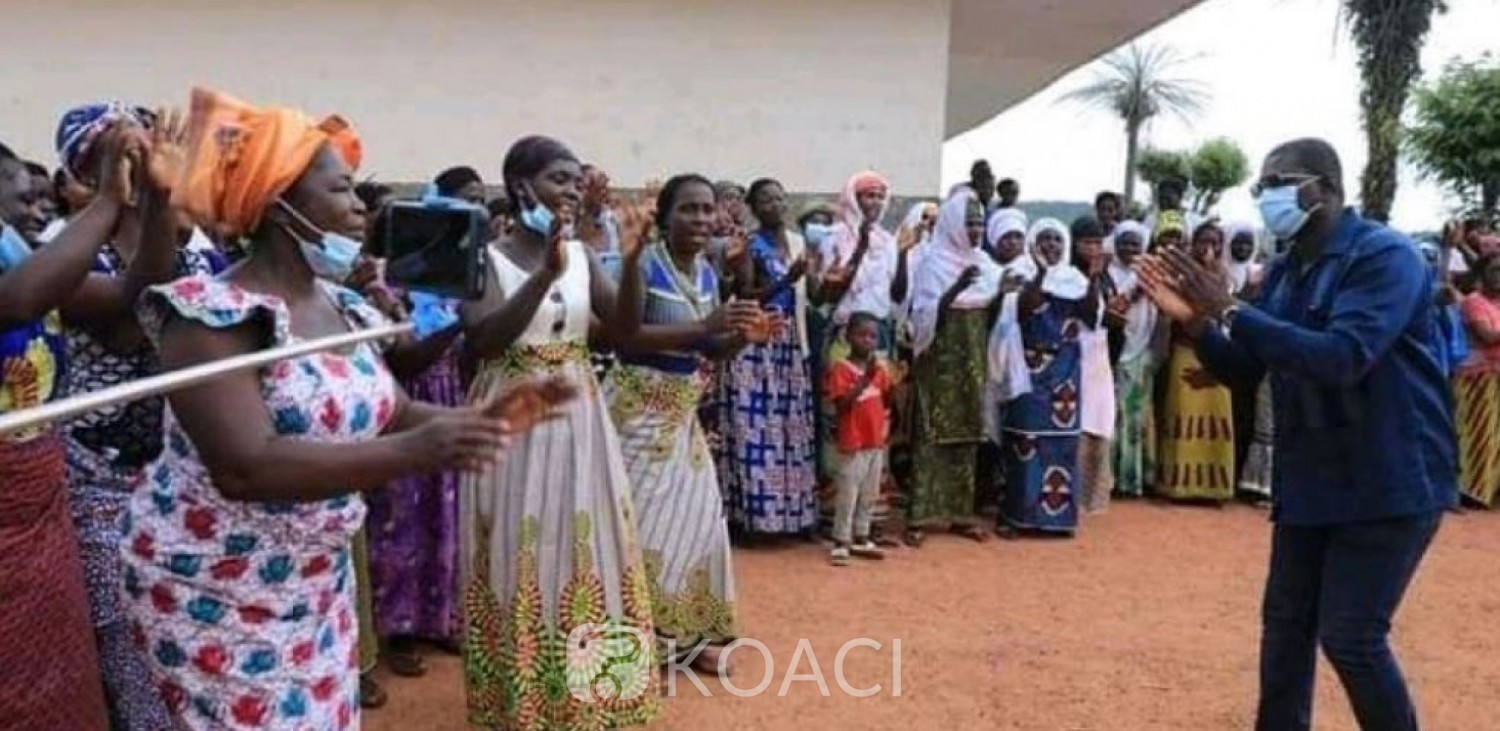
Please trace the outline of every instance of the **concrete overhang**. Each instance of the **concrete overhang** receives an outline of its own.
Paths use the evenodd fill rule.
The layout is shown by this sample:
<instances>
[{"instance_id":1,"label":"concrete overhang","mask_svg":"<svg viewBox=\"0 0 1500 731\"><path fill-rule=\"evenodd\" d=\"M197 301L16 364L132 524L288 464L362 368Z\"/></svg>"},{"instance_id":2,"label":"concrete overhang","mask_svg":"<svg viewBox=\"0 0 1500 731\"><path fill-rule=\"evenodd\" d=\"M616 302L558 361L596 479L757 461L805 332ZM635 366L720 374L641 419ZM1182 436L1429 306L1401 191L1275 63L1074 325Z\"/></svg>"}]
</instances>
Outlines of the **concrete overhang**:
<instances>
[{"instance_id":1,"label":"concrete overhang","mask_svg":"<svg viewBox=\"0 0 1500 731\"><path fill-rule=\"evenodd\" d=\"M1064 75L1198 4L1202 0L952 0L945 134L948 139L968 131L1036 93Z\"/></svg>"}]
</instances>

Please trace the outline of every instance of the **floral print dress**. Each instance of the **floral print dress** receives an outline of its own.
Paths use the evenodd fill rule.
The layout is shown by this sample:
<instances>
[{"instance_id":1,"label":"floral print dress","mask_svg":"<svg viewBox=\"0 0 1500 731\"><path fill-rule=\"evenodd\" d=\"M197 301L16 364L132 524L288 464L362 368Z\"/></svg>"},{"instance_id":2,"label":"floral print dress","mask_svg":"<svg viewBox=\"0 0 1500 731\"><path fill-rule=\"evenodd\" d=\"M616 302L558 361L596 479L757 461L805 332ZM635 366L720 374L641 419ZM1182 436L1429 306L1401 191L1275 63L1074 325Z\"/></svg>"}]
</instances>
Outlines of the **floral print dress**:
<instances>
[{"instance_id":1,"label":"floral print dress","mask_svg":"<svg viewBox=\"0 0 1500 731\"><path fill-rule=\"evenodd\" d=\"M133 629L168 708L179 724L188 729L357 729L359 717L354 571L349 542L364 518L365 505L356 493L318 502L246 502L227 499L214 486L191 441L168 408L165 421L167 447L132 497L122 548L126 602ZM352 442L374 438L392 421L399 391L374 345L364 344L343 352L326 352L281 362L260 371L261 391L279 434L312 441ZM230 283L200 276L152 289L143 305L142 323L154 338L170 317L181 317L217 330L259 320L272 327L271 348L296 342L287 308L279 299L245 291ZM383 324L384 319L353 292L319 282L354 330Z\"/></svg>"}]
</instances>

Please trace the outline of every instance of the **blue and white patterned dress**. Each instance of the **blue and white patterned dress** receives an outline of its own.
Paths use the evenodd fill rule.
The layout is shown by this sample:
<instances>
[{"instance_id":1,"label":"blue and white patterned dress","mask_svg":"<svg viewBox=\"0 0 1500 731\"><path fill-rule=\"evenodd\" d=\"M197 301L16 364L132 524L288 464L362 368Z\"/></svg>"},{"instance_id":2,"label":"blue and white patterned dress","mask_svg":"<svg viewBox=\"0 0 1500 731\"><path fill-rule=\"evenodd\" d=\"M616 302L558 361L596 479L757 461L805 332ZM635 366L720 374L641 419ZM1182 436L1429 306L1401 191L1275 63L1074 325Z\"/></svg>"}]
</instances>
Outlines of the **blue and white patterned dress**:
<instances>
[{"instance_id":1,"label":"blue and white patterned dress","mask_svg":"<svg viewBox=\"0 0 1500 731\"><path fill-rule=\"evenodd\" d=\"M716 420L720 437L716 454L730 522L746 532L769 534L799 534L813 529L818 519L815 494L817 455L813 421L813 387L806 354L797 327L795 290L786 289L775 294L768 306L783 315L786 323L767 343L749 345L729 364L720 382ZM776 282L784 278L790 266L767 233L761 232L751 241L750 254L760 272Z\"/></svg>"},{"instance_id":2,"label":"blue and white patterned dress","mask_svg":"<svg viewBox=\"0 0 1500 731\"><path fill-rule=\"evenodd\" d=\"M1009 402L1004 415L1003 460L1006 478L1006 490L1001 509L1003 524L1018 529L1071 534L1077 528L1077 458L1080 433L1080 378L1081 356L1079 337L1083 324L1078 318L1081 301L1064 300L1048 294L1043 305L1020 323L1032 391Z\"/></svg>"},{"instance_id":3,"label":"blue and white patterned dress","mask_svg":"<svg viewBox=\"0 0 1500 731\"><path fill-rule=\"evenodd\" d=\"M355 580L349 542L364 520L365 505L357 493L317 502L248 502L228 499L217 490L188 436L168 409L166 416L166 448L131 499L122 552L126 610L165 703L182 729L351 729L360 726ZM261 392L278 434L322 442L352 442L376 438L393 419L399 391L375 346L366 343L346 352L327 352L279 362L260 371ZM296 342L285 303L209 277L192 277L150 291L142 325L153 334L171 316L184 318L211 328L227 328L258 319L271 325L272 348ZM351 291L319 282L353 329L379 326L385 319Z\"/></svg>"}]
</instances>

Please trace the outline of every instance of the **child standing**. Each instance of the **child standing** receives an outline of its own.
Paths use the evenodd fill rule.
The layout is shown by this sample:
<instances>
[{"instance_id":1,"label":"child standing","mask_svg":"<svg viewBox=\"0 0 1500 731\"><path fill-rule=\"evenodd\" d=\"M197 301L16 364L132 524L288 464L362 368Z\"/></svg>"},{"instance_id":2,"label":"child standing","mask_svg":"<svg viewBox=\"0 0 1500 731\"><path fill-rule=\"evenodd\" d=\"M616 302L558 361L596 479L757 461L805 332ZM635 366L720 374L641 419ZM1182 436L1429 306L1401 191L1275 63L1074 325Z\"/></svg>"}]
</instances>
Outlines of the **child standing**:
<instances>
[{"instance_id":1,"label":"child standing","mask_svg":"<svg viewBox=\"0 0 1500 731\"><path fill-rule=\"evenodd\" d=\"M884 559L883 551L870 539L871 517L878 496L885 463L889 421L887 408L893 391L889 372L874 355L879 342L879 320L869 313L859 312L851 315L845 331L850 350L847 358L837 361L828 369L824 392L837 413L836 439L840 458L831 562L837 566L847 565L851 555L875 560Z\"/></svg>"}]
</instances>

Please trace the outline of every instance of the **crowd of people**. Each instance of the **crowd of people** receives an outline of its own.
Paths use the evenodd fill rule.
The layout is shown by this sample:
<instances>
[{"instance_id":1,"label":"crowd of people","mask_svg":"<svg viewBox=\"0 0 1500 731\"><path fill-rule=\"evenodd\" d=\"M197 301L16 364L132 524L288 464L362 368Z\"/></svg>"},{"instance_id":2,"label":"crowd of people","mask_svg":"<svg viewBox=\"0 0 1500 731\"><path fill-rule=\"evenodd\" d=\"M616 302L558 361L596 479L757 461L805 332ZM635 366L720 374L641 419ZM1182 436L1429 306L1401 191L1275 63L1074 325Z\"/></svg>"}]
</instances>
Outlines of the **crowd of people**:
<instances>
[{"instance_id":1,"label":"crowd of people","mask_svg":"<svg viewBox=\"0 0 1500 731\"><path fill-rule=\"evenodd\" d=\"M57 125L57 173L0 147L0 414L202 363L421 316L420 334L322 352L0 438L0 628L0 716L37 729L352 728L387 696L369 672L380 662L400 677L424 674L423 643L463 656L470 721L484 728L615 729L648 723L661 712L653 673L613 701L593 705L568 693L571 631L582 624L616 625L659 638L655 655L718 673L721 650L739 636L732 549L779 536L828 536L834 566L881 559L895 543L920 548L929 532L949 531L973 540L1073 535L1117 495L1211 505L1241 498L1277 508L1272 379L1226 383L1203 360L1200 335L1151 295L1185 271L1203 273L1230 307L1259 299L1275 237L1183 209L1185 181L1164 180L1138 221L1121 195L1104 191L1078 220L1028 219L1018 185L977 162L967 182L892 219L892 183L874 171L853 174L835 201L800 205L771 177L741 185L686 172L632 197L554 138L524 137L507 151L497 192L470 166L436 174L428 194L486 206L492 221L484 297L463 303L393 286L363 241L394 189L357 177L362 145L351 124L197 90L188 116L111 102L74 108ZM1500 484L1500 242L1479 217L1454 226L1425 249L1436 283L1433 307L1457 404L1465 498L1488 508Z\"/></svg>"}]
</instances>

